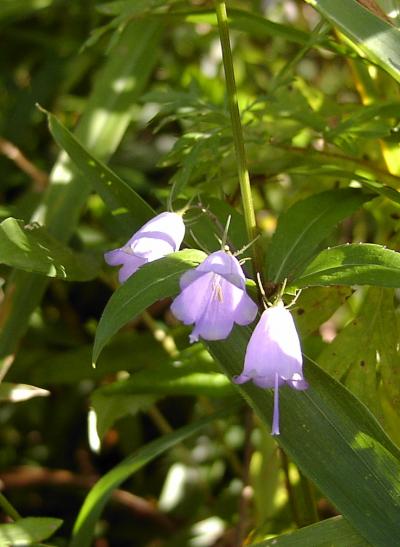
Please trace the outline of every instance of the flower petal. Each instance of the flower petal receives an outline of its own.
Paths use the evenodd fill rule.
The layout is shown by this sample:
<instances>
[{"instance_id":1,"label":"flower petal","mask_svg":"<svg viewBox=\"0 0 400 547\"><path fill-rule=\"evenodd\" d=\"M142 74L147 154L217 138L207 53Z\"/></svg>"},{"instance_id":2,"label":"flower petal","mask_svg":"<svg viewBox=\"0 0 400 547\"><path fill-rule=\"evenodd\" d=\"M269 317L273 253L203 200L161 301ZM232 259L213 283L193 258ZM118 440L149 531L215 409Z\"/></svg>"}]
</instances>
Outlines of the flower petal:
<instances>
[{"instance_id":1,"label":"flower petal","mask_svg":"<svg viewBox=\"0 0 400 547\"><path fill-rule=\"evenodd\" d=\"M198 267L198 271L205 272L209 272L211 271L220 275L235 285L239 288L244 289L245 287L245 276L241 267L237 259L232 255L223 251L216 251L208 256Z\"/></svg>"},{"instance_id":2,"label":"flower petal","mask_svg":"<svg viewBox=\"0 0 400 547\"><path fill-rule=\"evenodd\" d=\"M156 238L143 236L136 239L131 245L132 253L138 256L146 258L150 261L158 259L171 253L175 251L175 248L168 239L169 239L165 234L161 234Z\"/></svg>"},{"instance_id":3,"label":"flower petal","mask_svg":"<svg viewBox=\"0 0 400 547\"><path fill-rule=\"evenodd\" d=\"M113 266L122 265L119 275L120 282L124 282L129 276L136 272L139 267L146 263L160 258L178 250L182 242L185 231L185 226L181 215L174 213L166 212L158 215L149 221L131 237L124 247L105 253L105 260L108 264Z\"/></svg>"},{"instance_id":4,"label":"flower petal","mask_svg":"<svg viewBox=\"0 0 400 547\"><path fill-rule=\"evenodd\" d=\"M254 321L258 311L258 307L253 300L249 297L245 291L242 291L242 296L235 310L234 321L238 324L243 326L248 324Z\"/></svg>"},{"instance_id":5,"label":"flower petal","mask_svg":"<svg viewBox=\"0 0 400 547\"><path fill-rule=\"evenodd\" d=\"M150 237L153 239L162 239L169 244L173 252L178 250L183 240L185 232L185 226L181 215L171 212L163 212L149 221L132 236L128 243L131 244L138 239L144 236Z\"/></svg>"},{"instance_id":6,"label":"flower petal","mask_svg":"<svg viewBox=\"0 0 400 547\"><path fill-rule=\"evenodd\" d=\"M148 262L147 260L139 257L135 257L131 256L130 259L125 262L120 269L118 273L118 278L120 283L123 283L132 275L143 265Z\"/></svg>"},{"instance_id":7,"label":"flower petal","mask_svg":"<svg viewBox=\"0 0 400 547\"><path fill-rule=\"evenodd\" d=\"M200 274L200 276L191 283L187 285L185 289L174 299L171 306L171 310L175 317L187 325L194 323L200 319L204 312L212 292L212 286L214 274L210 273L204 274Z\"/></svg>"},{"instance_id":8,"label":"flower petal","mask_svg":"<svg viewBox=\"0 0 400 547\"><path fill-rule=\"evenodd\" d=\"M243 373L234 380L238 383L242 383L250 379L260 387L275 387L275 374L278 373L280 383L289 382L291 386L300 389L305 389L306 383L303 379L302 366L302 357L300 344L296 329L290 312L282 306L275 306L264 311L250 339L246 352Z\"/></svg>"}]
</instances>

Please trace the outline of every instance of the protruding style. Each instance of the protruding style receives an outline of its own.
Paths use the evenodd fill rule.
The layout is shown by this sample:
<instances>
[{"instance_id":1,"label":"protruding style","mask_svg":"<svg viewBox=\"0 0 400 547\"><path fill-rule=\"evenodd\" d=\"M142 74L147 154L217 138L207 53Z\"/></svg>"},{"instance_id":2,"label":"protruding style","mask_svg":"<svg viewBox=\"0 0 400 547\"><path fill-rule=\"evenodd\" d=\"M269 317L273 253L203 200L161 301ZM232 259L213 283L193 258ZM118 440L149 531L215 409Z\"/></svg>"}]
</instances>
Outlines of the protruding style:
<instances>
[{"instance_id":1,"label":"protruding style","mask_svg":"<svg viewBox=\"0 0 400 547\"><path fill-rule=\"evenodd\" d=\"M277 305L267 308L263 313L250 339L246 352L243 373L233 379L235 383L240 384L250 381L262 388L275 388L272 435L279 435L279 387L286 383L291 387L298 390L305 390L309 386L304 379L302 367L303 361L300 343L296 328L291 314L280 301Z\"/></svg>"}]
</instances>

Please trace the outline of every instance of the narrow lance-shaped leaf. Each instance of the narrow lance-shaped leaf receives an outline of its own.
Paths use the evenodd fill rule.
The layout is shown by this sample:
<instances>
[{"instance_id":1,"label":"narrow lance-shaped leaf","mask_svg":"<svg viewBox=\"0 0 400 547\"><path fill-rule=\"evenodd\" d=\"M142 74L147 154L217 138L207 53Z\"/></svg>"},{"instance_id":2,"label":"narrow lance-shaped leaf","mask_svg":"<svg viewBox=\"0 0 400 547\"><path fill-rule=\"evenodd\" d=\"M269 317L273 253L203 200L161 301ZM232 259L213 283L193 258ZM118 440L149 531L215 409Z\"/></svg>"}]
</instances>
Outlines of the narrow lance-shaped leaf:
<instances>
[{"instance_id":1,"label":"narrow lance-shaped leaf","mask_svg":"<svg viewBox=\"0 0 400 547\"><path fill-rule=\"evenodd\" d=\"M335 0L334 2L330 0L305 0L312 5L341 30L345 35L355 42L358 48L365 54L368 59L377 64L385 70L394 78L400 82L400 54L399 49L400 31L382 18L373 13L356 0Z\"/></svg>"},{"instance_id":2,"label":"narrow lance-shaped leaf","mask_svg":"<svg viewBox=\"0 0 400 547\"><path fill-rule=\"evenodd\" d=\"M38 273L50 277L56 277L71 281L86 281L95 277L99 270L99 266L94 259L86 255L75 253L48 233L44 228L34 224L24 226L23 221L9 218L0 223L0 263L30 272Z\"/></svg>"},{"instance_id":3,"label":"narrow lance-shaped leaf","mask_svg":"<svg viewBox=\"0 0 400 547\"><path fill-rule=\"evenodd\" d=\"M236 405L233 403L226 406L224 410L213 414L196 422L164 436L154 441L143 447L135 454L125 459L100 479L88 494L76 520L73 531L73 537L70 547L88 547L92 541L94 527L104 507L111 495L112 491L133 474L162 453L194 434L217 419L221 418L235 411Z\"/></svg>"},{"instance_id":4,"label":"narrow lance-shaped leaf","mask_svg":"<svg viewBox=\"0 0 400 547\"><path fill-rule=\"evenodd\" d=\"M289 456L330 500L367 541L378 547L388 547L396 536L400 536L400 522L398 517L400 508L400 454L369 411L345 388L312 363L308 362L305 368L305 375L310 385L307 391L299 392L283 388L280 394L281 434L278 439ZM236 375L241 371L246 348L250 335L250 328L236 328L227 341L208 343L209 350L230 376ZM273 394L271 390L265 390L244 383L239 389L263 422L270 426L273 403ZM331 454L335 454L334 462Z\"/></svg>"},{"instance_id":5,"label":"narrow lance-shaped leaf","mask_svg":"<svg viewBox=\"0 0 400 547\"><path fill-rule=\"evenodd\" d=\"M111 51L103 68L96 79L94 88L75 133L77 138L95 155L102 160L107 160L116 149L131 119L131 106L144 89L158 56L158 47L161 36L162 22L158 20L131 22L120 36L119 42ZM36 214L34 220L46 225L47 229L60 240L64 242L68 240L73 232L78 221L81 209L91 189L90 183L67 160L65 154L61 154L51 174L51 183L44 200ZM0 356L5 356L13 352L16 344L25 331L31 314L40 301L46 287L47 279L22 272L15 272L8 285L13 289L6 293L0 314L2 318L2 329L0 337Z\"/></svg>"},{"instance_id":6,"label":"narrow lance-shaped leaf","mask_svg":"<svg viewBox=\"0 0 400 547\"><path fill-rule=\"evenodd\" d=\"M303 528L288 534L284 534L270 539L252 544L252 547L303 547L307 545L314 547L327 547L327 538L331 547L347 546L345 547L368 547L370 544L341 516L337 516Z\"/></svg>"},{"instance_id":7,"label":"narrow lance-shaped leaf","mask_svg":"<svg viewBox=\"0 0 400 547\"><path fill-rule=\"evenodd\" d=\"M356 189L340 189L319 193L296 203L280 216L277 228L268 250L268 277L274 282L282 281L286 278L291 279L302 270L316 252L320 244L329 234L337 223L351 214L365 202L371 199L371 195L366 194Z\"/></svg>"},{"instance_id":8,"label":"narrow lance-shaped leaf","mask_svg":"<svg viewBox=\"0 0 400 547\"><path fill-rule=\"evenodd\" d=\"M93 363L96 361L103 347L108 341L121 327L159 299L168 297L177 293L179 289L179 279L184 272L200 263L205 257L204 252L188 249L167 256L143 266L113 293L103 313L98 326L93 351Z\"/></svg>"},{"instance_id":9,"label":"narrow lance-shaped leaf","mask_svg":"<svg viewBox=\"0 0 400 547\"><path fill-rule=\"evenodd\" d=\"M76 138L73 134L66 129L56 117L48 113L48 121L50 130L55 140L67 153L76 166L87 179L102 198L115 217L120 227L123 237L130 237L135 230L151 218L154 214L154 210L125 182L102 162L94 157Z\"/></svg>"}]
</instances>

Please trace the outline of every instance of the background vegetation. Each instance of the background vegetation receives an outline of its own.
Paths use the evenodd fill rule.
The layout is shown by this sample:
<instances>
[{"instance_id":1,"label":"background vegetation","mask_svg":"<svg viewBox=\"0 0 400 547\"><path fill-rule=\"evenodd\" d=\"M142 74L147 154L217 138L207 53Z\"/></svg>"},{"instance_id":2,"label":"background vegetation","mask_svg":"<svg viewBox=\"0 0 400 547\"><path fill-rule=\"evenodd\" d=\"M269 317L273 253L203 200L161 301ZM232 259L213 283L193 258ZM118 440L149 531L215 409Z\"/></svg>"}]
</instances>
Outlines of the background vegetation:
<instances>
[{"instance_id":1,"label":"background vegetation","mask_svg":"<svg viewBox=\"0 0 400 547\"><path fill-rule=\"evenodd\" d=\"M0 316L0 432L1 506L0 545L193 546L273 545L392 546L399 535L400 412L398 294L399 281L400 157L399 145L400 9L397 0L241 0L228 2L229 24L240 108L265 276L270 296L287 277L287 303L299 287L304 289L293 312L302 341L310 389L302 394L282 389L281 436L276 440L269 435L273 393L250 386L234 387L228 377L240 372L250 328L237 328L227 341L188 346L188 329L177 322L169 311L170 297L177 293L180 274L203 259L200 251L218 250L221 228L231 213L230 240L237 249L247 244L214 2L209 1L116 0L109 2L62 0L0 0L0 163L1 179L0 270L2 285ZM155 212L188 204L186 250L148 266L119 288L115 271L104 264L103 253L124 243ZM91 367L93 345L96 368Z\"/></svg>"}]
</instances>

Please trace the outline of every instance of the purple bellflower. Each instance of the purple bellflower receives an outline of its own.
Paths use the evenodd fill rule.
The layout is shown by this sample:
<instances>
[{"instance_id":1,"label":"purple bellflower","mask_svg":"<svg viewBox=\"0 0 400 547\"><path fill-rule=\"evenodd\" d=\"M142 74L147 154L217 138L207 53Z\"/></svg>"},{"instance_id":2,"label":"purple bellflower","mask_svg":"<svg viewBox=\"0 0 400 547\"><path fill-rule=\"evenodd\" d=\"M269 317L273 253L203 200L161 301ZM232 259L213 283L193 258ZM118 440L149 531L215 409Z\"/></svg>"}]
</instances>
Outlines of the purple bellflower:
<instances>
[{"instance_id":1,"label":"purple bellflower","mask_svg":"<svg viewBox=\"0 0 400 547\"><path fill-rule=\"evenodd\" d=\"M221 340L228 337L235 323L242 325L247 325L255 319L258 307L245 292L245 276L239 262L233 255L221 250L212 253L196 268L183 274L180 280L181 293L174 300L171 307L172 313L186 325L194 324L194 328L190 336L190 343L198 341L200 336L206 340Z\"/></svg>"},{"instance_id":2,"label":"purple bellflower","mask_svg":"<svg viewBox=\"0 0 400 547\"><path fill-rule=\"evenodd\" d=\"M308 385L303 376L302 366L303 362L299 338L291 314L280 301L277 305L267 308L263 313L249 341L246 352L243 372L232 380L239 385L251 380L258 386L262 388L274 388L274 405L272 435L279 435L279 386L286 384L295 389L300 390L306 389Z\"/></svg>"},{"instance_id":3,"label":"purple bellflower","mask_svg":"<svg viewBox=\"0 0 400 547\"><path fill-rule=\"evenodd\" d=\"M142 266L148 262L154 261L178 250L184 237L185 231L185 226L181 215L171 212L165 212L158 215L149 221L136 232L123 247L105 253L104 257L106 262L111 266L121 265L122 266L119 272L119 278L120 284L124 282Z\"/></svg>"}]
</instances>

